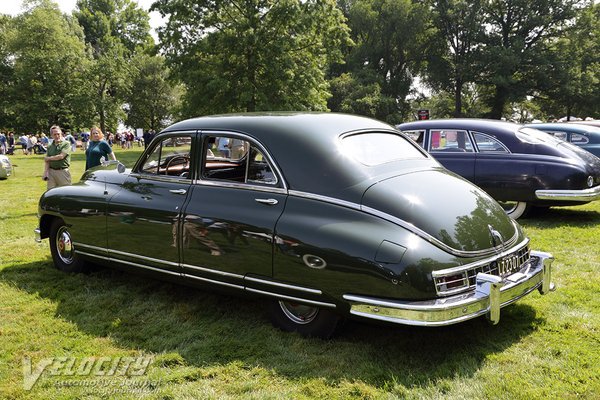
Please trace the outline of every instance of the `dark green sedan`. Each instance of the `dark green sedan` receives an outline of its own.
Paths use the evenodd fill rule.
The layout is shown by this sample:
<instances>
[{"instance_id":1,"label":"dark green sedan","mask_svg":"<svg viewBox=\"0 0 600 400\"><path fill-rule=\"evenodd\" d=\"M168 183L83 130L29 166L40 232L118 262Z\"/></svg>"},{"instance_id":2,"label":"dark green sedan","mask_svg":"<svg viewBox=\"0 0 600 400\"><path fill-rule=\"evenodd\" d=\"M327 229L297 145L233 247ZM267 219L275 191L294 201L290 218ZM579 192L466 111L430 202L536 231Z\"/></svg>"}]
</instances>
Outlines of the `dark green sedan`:
<instances>
[{"instance_id":1,"label":"dark green sedan","mask_svg":"<svg viewBox=\"0 0 600 400\"><path fill-rule=\"evenodd\" d=\"M352 317L423 326L444 326L484 315L497 324L501 308L536 290L543 294L551 291L551 254L529 250L529 241L518 224L486 193L444 168L415 143L389 125L363 117L326 113L278 113L213 116L193 119L174 124L157 135L131 170L116 162L87 170L78 184L49 190L40 198L38 240L48 238L55 267L68 272L80 272L90 263L150 273L170 280L261 296L270 301L270 314L276 327L319 337L330 337L341 318Z\"/></svg>"}]
</instances>

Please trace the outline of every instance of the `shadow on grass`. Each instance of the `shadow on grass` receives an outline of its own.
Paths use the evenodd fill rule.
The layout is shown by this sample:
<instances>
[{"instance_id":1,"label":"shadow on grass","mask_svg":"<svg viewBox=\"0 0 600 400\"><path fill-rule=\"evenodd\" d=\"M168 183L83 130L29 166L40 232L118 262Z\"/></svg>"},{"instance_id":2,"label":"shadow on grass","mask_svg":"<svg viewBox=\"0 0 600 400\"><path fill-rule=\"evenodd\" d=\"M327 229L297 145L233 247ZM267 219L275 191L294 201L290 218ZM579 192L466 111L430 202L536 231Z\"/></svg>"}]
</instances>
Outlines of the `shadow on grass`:
<instances>
[{"instance_id":1,"label":"shadow on grass","mask_svg":"<svg viewBox=\"0 0 600 400\"><path fill-rule=\"evenodd\" d=\"M525 227L530 226L534 226L541 229L548 228L554 228L569 225L575 225L583 227L591 227L600 225L600 213L592 210L580 209L576 207L555 207L547 209L535 209L525 218L519 219L519 223Z\"/></svg>"},{"instance_id":2,"label":"shadow on grass","mask_svg":"<svg viewBox=\"0 0 600 400\"><path fill-rule=\"evenodd\" d=\"M474 375L489 355L502 351L531 333L543 322L531 307L518 303L502 310L501 323L494 327L481 318L449 327L433 328L381 325L352 321L345 322L333 340L325 341L282 332L271 326L266 315L266 302L262 300L229 296L163 282L138 275L107 269L100 269L92 273L69 275L55 270L49 261L7 267L0 271L0 280L28 293L50 300L56 305L56 317L72 322L84 333L98 337L110 337L113 342L126 349L142 349L148 352L168 354L157 358L160 366L176 368L182 363L200 368L225 366L230 363L241 363L247 368L260 367L290 379L323 379L332 384L341 380L360 381L382 388L392 382L409 388L429 385L439 379ZM199 379L197 373L190 376L189 380Z\"/></svg>"}]
</instances>

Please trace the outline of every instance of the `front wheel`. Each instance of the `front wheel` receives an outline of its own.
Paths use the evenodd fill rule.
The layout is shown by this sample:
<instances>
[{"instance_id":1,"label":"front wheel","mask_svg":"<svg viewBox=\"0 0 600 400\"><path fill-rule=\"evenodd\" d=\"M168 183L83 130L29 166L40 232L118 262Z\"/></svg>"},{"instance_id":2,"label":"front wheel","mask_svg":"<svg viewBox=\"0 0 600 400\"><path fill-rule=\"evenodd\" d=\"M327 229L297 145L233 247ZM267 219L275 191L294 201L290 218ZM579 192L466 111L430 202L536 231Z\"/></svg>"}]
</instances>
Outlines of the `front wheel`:
<instances>
[{"instance_id":1,"label":"front wheel","mask_svg":"<svg viewBox=\"0 0 600 400\"><path fill-rule=\"evenodd\" d=\"M516 219L526 217L531 210L532 206L526 202L518 201L504 201L499 203L503 208L506 214L516 220Z\"/></svg>"},{"instance_id":2,"label":"front wheel","mask_svg":"<svg viewBox=\"0 0 600 400\"><path fill-rule=\"evenodd\" d=\"M54 264L56 268L62 271L72 273L82 272L86 270L83 260L76 254L72 239L71 233L69 229L62 220L55 220L52 224L50 234L50 249Z\"/></svg>"},{"instance_id":3,"label":"front wheel","mask_svg":"<svg viewBox=\"0 0 600 400\"><path fill-rule=\"evenodd\" d=\"M304 304L280 300L272 302L270 312L272 323L277 327L288 332L297 332L305 336L319 337L325 339L330 338L333 334L340 319L340 317L328 310L321 308Z\"/></svg>"}]
</instances>

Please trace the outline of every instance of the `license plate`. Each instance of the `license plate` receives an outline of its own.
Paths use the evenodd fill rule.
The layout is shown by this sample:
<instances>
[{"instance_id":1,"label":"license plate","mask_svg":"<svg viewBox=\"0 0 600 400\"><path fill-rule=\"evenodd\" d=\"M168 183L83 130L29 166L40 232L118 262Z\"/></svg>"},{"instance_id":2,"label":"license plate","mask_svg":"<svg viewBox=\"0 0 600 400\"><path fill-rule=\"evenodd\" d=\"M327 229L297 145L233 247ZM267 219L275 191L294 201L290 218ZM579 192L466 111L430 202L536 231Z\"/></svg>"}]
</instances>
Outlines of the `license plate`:
<instances>
[{"instance_id":1,"label":"license plate","mask_svg":"<svg viewBox=\"0 0 600 400\"><path fill-rule=\"evenodd\" d=\"M519 271L521 266L518 254L514 252L514 254L509 255L498 260L498 272L501 277L507 276Z\"/></svg>"}]
</instances>

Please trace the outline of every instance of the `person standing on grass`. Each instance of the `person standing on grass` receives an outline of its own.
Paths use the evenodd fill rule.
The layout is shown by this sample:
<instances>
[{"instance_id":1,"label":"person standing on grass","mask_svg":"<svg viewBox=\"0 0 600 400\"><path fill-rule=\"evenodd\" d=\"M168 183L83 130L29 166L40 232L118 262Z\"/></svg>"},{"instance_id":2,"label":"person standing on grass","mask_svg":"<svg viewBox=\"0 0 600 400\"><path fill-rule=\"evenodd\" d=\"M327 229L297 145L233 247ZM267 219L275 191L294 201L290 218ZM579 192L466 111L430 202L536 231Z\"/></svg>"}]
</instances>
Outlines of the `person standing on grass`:
<instances>
[{"instance_id":1,"label":"person standing on grass","mask_svg":"<svg viewBox=\"0 0 600 400\"><path fill-rule=\"evenodd\" d=\"M45 164L45 170L42 178L47 181L47 190L56 187L71 185L71 175L69 170L70 162L71 146L69 142L64 139L61 128L56 125L51 127L50 132L53 139L52 143L48 146L47 153L44 158Z\"/></svg>"},{"instance_id":2,"label":"person standing on grass","mask_svg":"<svg viewBox=\"0 0 600 400\"><path fill-rule=\"evenodd\" d=\"M90 131L90 139L86 153L86 170L93 167L100 165L102 156L106 160L111 159L116 161L116 157L110 145L104 140L104 136L99 127L93 126Z\"/></svg>"}]
</instances>

